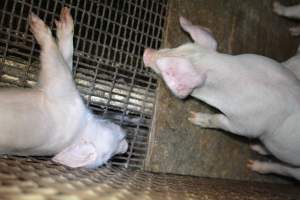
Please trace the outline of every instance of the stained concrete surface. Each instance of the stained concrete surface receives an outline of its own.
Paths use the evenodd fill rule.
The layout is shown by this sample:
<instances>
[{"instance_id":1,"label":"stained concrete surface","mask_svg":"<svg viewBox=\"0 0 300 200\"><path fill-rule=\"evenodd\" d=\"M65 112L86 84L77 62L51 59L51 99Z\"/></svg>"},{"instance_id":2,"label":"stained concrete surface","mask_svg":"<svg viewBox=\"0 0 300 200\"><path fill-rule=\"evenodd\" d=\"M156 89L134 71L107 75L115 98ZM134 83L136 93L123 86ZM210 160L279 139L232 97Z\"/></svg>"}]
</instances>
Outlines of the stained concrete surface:
<instances>
[{"instance_id":1,"label":"stained concrete surface","mask_svg":"<svg viewBox=\"0 0 300 200\"><path fill-rule=\"evenodd\" d=\"M183 100L176 99L170 92L161 80L157 92L156 109L154 118L146 164L145 169L151 171L200 176L205 177L213 177L245 180L268 181L282 181L273 175L259 175L250 171L245 167L246 163L249 158L261 158L249 150L249 146L250 140L217 130L203 129L191 124L187 119L189 115L189 111L216 112L214 109L197 100L190 98ZM299 42L298 38L294 38L289 35L288 28L298 23L276 16L272 11L272 0L170 0L164 43L164 47L175 47L191 40L188 35L181 30L179 25L178 18L181 14L194 23L210 28L218 42L218 51L232 54L251 53L255 53L263 55L282 61L293 55L296 51ZM287 5L295 4L300 1L281 1Z\"/></svg>"}]
</instances>

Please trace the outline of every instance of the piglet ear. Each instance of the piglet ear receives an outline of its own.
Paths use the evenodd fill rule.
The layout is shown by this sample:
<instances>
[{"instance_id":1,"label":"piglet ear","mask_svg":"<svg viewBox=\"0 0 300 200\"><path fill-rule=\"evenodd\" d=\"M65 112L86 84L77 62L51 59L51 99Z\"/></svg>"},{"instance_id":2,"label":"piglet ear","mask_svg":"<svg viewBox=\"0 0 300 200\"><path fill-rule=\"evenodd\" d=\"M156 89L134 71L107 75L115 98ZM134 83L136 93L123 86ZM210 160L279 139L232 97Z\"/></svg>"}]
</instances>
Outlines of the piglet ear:
<instances>
[{"instance_id":1,"label":"piglet ear","mask_svg":"<svg viewBox=\"0 0 300 200\"><path fill-rule=\"evenodd\" d=\"M189 21L188 20L181 16L179 19L181 27L187 32L188 32L194 41L200 45L208 49L216 50L217 46L217 43L213 36L211 31L207 28L196 25L194 25Z\"/></svg>"},{"instance_id":2,"label":"piglet ear","mask_svg":"<svg viewBox=\"0 0 300 200\"><path fill-rule=\"evenodd\" d=\"M97 153L95 147L92 143L84 141L80 141L77 143L73 144L62 151L52 158L53 161L70 167L72 168L83 167L91 164L96 161Z\"/></svg>"},{"instance_id":3,"label":"piglet ear","mask_svg":"<svg viewBox=\"0 0 300 200\"><path fill-rule=\"evenodd\" d=\"M198 72L190 62L188 59L177 57L163 57L165 58L161 58L157 59L156 64L158 67L164 80L174 95L180 98L184 98L190 94L193 90L194 88L199 87L204 83L205 79L205 75Z\"/></svg>"}]
</instances>

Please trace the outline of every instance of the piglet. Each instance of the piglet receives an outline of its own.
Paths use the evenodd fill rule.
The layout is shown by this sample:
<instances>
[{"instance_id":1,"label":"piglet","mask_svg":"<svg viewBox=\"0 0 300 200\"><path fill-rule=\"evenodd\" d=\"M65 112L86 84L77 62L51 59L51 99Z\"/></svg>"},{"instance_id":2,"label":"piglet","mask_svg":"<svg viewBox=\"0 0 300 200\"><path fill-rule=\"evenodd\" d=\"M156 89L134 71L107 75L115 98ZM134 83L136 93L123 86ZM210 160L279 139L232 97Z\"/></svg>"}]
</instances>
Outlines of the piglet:
<instances>
[{"instance_id":1,"label":"piglet","mask_svg":"<svg viewBox=\"0 0 300 200\"><path fill-rule=\"evenodd\" d=\"M295 74L283 65L267 57L251 54L245 54L233 56L217 52L217 43L209 29L195 25L181 16L180 21L181 27L193 37L194 43L188 43L172 49L164 49L158 50L146 49L143 56L144 63L162 77L168 87L175 96L182 99L190 95L220 110L219 114L213 114L198 112L191 112L190 121L194 124L206 128L213 128L226 130L235 134L252 138L259 138L263 145L251 145L253 150L264 155L270 153L282 161L282 163L265 162L249 160L248 167L253 170L262 173L275 173L294 177L300 181L300 83Z\"/></svg>"},{"instance_id":2,"label":"piglet","mask_svg":"<svg viewBox=\"0 0 300 200\"><path fill-rule=\"evenodd\" d=\"M0 153L24 156L38 156L55 155L53 159L54 161L68 166L73 168L80 167L94 168L107 162L113 155L126 152L128 145L126 140L124 131L117 125L109 121L94 116L85 106L73 81L71 72L72 68L73 52L73 21L69 9L65 7L61 12L59 21L56 21L57 31L57 42L53 37L51 32L42 20L32 13L29 17L30 29L41 48L41 54L40 56L41 68L38 87L31 89L0 89Z\"/></svg>"}]
</instances>

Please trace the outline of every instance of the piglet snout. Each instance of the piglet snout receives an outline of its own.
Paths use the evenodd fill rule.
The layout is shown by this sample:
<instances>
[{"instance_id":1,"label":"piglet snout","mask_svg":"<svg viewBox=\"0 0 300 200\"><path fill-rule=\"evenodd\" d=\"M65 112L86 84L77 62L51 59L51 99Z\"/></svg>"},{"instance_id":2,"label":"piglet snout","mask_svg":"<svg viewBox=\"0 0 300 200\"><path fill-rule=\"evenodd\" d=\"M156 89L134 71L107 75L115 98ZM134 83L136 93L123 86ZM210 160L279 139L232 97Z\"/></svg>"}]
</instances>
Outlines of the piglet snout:
<instances>
[{"instance_id":1,"label":"piglet snout","mask_svg":"<svg viewBox=\"0 0 300 200\"><path fill-rule=\"evenodd\" d=\"M156 50L148 48L146 49L145 50L143 55L143 59L145 66L150 67L151 67L152 64L153 66L155 54Z\"/></svg>"}]
</instances>

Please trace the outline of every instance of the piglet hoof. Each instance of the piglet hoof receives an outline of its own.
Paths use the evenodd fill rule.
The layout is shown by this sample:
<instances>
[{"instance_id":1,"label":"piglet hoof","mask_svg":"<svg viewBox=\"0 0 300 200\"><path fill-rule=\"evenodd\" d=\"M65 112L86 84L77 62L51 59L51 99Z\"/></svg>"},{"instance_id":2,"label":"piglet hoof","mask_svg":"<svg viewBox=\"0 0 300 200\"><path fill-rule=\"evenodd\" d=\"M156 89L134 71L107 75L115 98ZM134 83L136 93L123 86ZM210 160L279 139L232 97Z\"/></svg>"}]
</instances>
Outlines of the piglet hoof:
<instances>
[{"instance_id":1,"label":"piglet hoof","mask_svg":"<svg viewBox=\"0 0 300 200\"><path fill-rule=\"evenodd\" d=\"M55 20L55 22L57 29L56 35L59 40L63 40L65 38L72 37L73 35L74 29L74 25L72 17L70 13L70 9L66 7L64 7L61 11L60 15L60 19L59 20Z\"/></svg>"},{"instance_id":2,"label":"piglet hoof","mask_svg":"<svg viewBox=\"0 0 300 200\"><path fill-rule=\"evenodd\" d=\"M192 118L198 117L197 116L198 113L193 111L190 111L190 114Z\"/></svg>"},{"instance_id":3,"label":"piglet hoof","mask_svg":"<svg viewBox=\"0 0 300 200\"><path fill-rule=\"evenodd\" d=\"M255 165L255 162L257 161L252 160L248 160L246 166L249 170L254 171L256 171L258 167L259 166Z\"/></svg>"},{"instance_id":4,"label":"piglet hoof","mask_svg":"<svg viewBox=\"0 0 300 200\"><path fill-rule=\"evenodd\" d=\"M285 7L281 5L278 1L275 1L273 4L273 10L276 14L280 15L284 15L284 13Z\"/></svg>"},{"instance_id":5,"label":"piglet hoof","mask_svg":"<svg viewBox=\"0 0 300 200\"><path fill-rule=\"evenodd\" d=\"M190 111L190 117L188 119L190 122L196 125L198 125L204 128L209 128L211 123L211 115L209 114L198 112L199 113L192 111Z\"/></svg>"},{"instance_id":6,"label":"piglet hoof","mask_svg":"<svg viewBox=\"0 0 300 200\"><path fill-rule=\"evenodd\" d=\"M296 26L298 27L291 27L289 30L291 35L294 36L299 36L300 34L300 26Z\"/></svg>"},{"instance_id":7,"label":"piglet hoof","mask_svg":"<svg viewBox=\"0 0 300 200\"><path fill-rule=\"evenodd\" d=\"M194 112L195 111L190 111L190 117L188 119L190 122L197 125L197 123L199 116L198 118L198 113Z\"/></svg>"},{"instance_id":8,"label":"piglet hoof","mask_svg":"<svg viewBox=\"0 0 300 200\"><path fill-rule=\"evenodd\" d=\"M258 173L262 173L262 174L266 173L264 169L264 165L263 162L262 162L255 160L248 160L246 165L249 170L254 171Z\"/></svg>"},{"instance_id":9,"label":"piglet hoof","mask_svg":"<svg viewBox=\"0 0 300 200\"><path fill-rule=\"evenodd\" d=\"M39 44L42 46L48 42L48 41L52 39L51 31L50 30L46 24L36 15L33 13L32 12L29 16L29 20L30 30L33 34Z\"/></svg>"}]
</instances>

